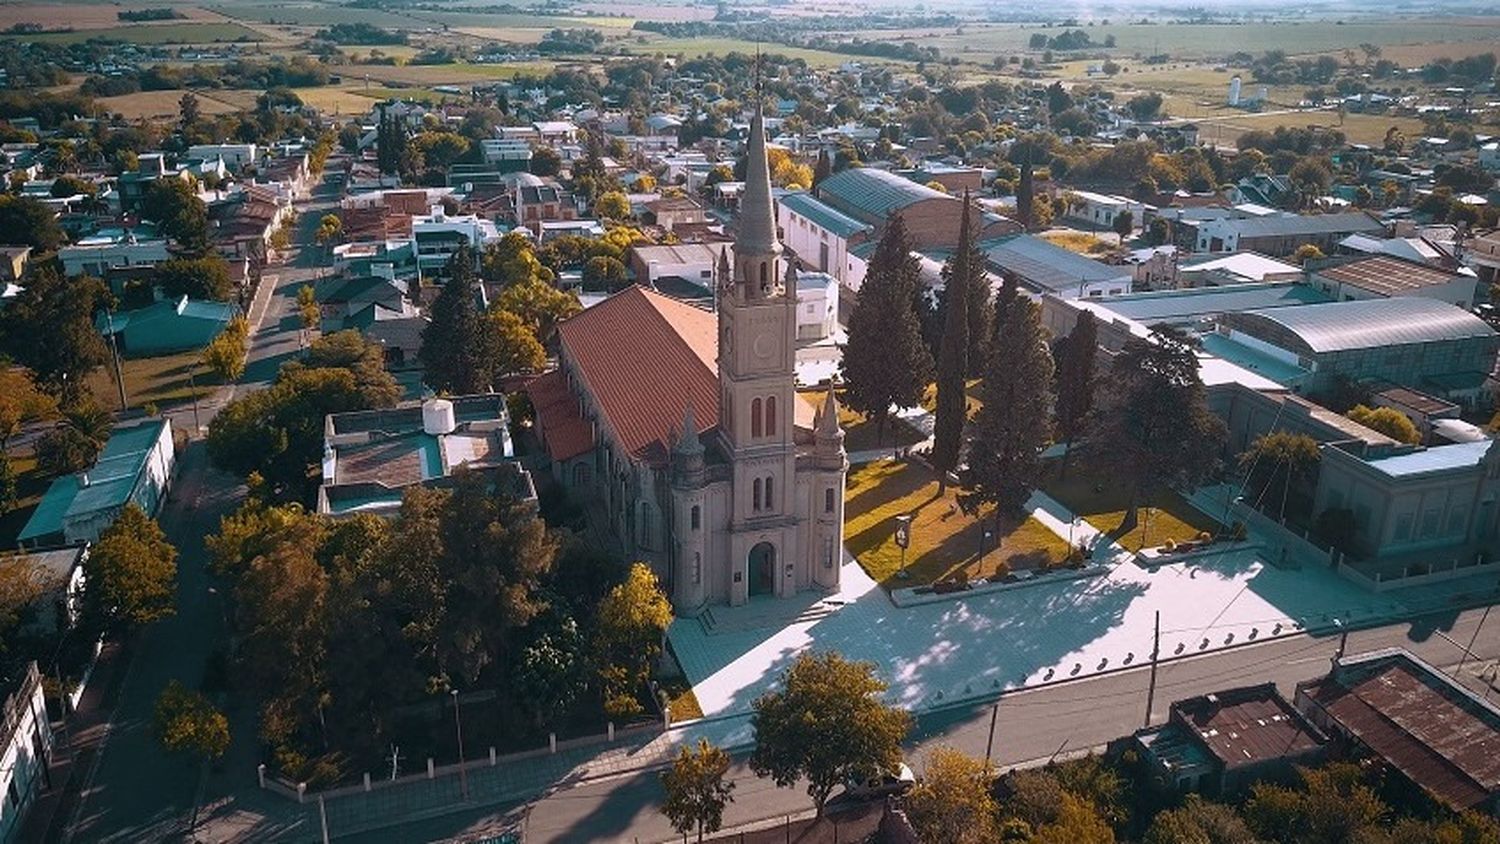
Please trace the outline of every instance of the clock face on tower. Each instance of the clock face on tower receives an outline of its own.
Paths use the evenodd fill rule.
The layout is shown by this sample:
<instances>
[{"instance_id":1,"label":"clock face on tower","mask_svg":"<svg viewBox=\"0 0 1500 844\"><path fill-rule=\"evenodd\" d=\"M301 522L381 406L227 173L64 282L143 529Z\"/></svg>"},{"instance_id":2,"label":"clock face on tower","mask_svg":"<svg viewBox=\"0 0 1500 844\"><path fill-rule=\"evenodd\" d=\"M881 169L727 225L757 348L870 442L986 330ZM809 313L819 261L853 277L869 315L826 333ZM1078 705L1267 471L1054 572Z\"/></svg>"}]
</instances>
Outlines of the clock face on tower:
<instances>
[{"instance_id":1,"label":"clock face on tower","mask_svg":"<svg viewBox=\"0 0 1500 844\"><path fill-rule=\"evenodd\" d=\"M774 350L774 342L770 335L766 333L760 333L755 336L752 345L752 350L756 359L765 359L770 358Z\"/></svg>"}]
</instances>

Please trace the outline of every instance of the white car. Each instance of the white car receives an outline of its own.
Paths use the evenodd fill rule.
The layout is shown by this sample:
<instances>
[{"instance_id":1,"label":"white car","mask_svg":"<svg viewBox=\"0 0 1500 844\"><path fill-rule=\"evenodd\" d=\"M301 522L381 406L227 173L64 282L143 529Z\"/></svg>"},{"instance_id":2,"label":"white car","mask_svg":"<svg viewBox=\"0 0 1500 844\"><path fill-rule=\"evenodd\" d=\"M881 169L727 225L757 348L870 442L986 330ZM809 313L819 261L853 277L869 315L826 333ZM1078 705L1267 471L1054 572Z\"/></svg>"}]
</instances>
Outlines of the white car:
<instances>
[{"instance_id":1,"label":"white car","mask_svg":"<svg viewBox=\"0 0 1500 844\"><path fill-rule=\"evenodd\" d=\"M852 780L845 783L845 794L854 799L864 799L903 794L915 784L916 778L911 768L904 763L900 763L896 771L883 773L877 776L862 780Z\"/></svg>"}]
</instances>

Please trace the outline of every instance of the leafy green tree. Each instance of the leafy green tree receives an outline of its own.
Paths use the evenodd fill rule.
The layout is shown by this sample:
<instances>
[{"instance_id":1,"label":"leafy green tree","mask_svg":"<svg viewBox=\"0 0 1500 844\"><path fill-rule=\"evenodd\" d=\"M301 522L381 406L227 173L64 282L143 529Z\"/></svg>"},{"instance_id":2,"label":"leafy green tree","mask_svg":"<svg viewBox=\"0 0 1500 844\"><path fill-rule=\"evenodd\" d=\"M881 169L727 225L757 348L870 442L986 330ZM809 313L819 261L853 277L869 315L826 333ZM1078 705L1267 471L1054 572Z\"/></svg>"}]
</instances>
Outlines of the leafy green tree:
<instances>
[{"instance_id":1,"label":"leafy green tree","mask_svg":"<svg viewBox=\"0 0 1500 844\"><path fill-rule=\"evenodd\" d=\"M449 278L432 304L431 323L423 331L419 357L425 368L424 381L435 390L458 395L484 392L493 385L496 375L495 366L499 351L494 322L486 319L480 307L478 282L473 269L473 256L467 246L456 251L449 263Z\"/></svg>"},{"instance_id":2,"label":"leafy green tree","mask_svg":"<svg viewBox=\"0 0 1500 844\"><path fill-rule=\"evenodd\" d=\"M1252 495L1257 507L1267 493L1276 488L1280 500L1279 517L1284 519L1290 489L1296 483L1309 477L1317 470L1321 456L1317 441L1310 436L1282 431L1273 431L1257 438L1238 458L1241 469L1247 473L1247 486L1253 487Z\"/></svg>"},{"instance_id":3,"label":"leafy green tree","mask_svg":"<svg viewBox=\"0 0 1500 844\"><path fill-rule=\"evenodd\" d=\"M247 356L248 325L243 316L235 316L218 336L205 347L202 356L202 363L223 382L233 382L243 375Z\"/></svg>"},{"instance_id":4,"label":"leafy green tree","mask_svg":"<svg viewBox=\"0 0 1500 844\"><path fill-rule=\"evenodd\" d=\"M540 281L550 284L554 278L538 257L534 243L523 231L510 231L498 241L487 246L481 256L480 273L482 279L492 284L508 287Z\"/></svg>"},{"instance_id":5,"label":"leafy green tree","mask_svg":"<svg viewBox=\"0 0 1500 844\"><path fill-rule=\"evenodd\" d=\"M757 741L749 763L756 775L770 777L779 787L791 787L804 777L808 782L807 791L820 818L832 790L841 783L895 769L901 763L901 743L911 728L911 716L904 710L884 704L879 697L888 686L876 677L873 663L848 661L835 652L813 653L804 651L782 675L774 690L761 695L753 703L752 725Z\"/></svg>"},{"instance_id":6,"label":"leafy green tree","mask_svg":"<svg viewBox=\"0 0 1500 844\"><path fill-rule=\"evenodd\" d=\"M696 829L697 842L702 842L704 834L717 832L722 826L724 808L732 799L735 782L724 779L730 766L729 754L700 737L695 747L682 747L672 766L660 775L665 795L662 810L678 832L685 836Z\"/></svg>"},{"instance_id":7,"label":"leafy green tree","mask_svg":"<svg viewBox=\"0 0 1500 844\"><path fill-rule=\"evenodd\" d=\"M1094 403L1096 362L1098 354L1097 341L1097 324L1092 311L1084 310L1080 314L1072 332L1057 341L1056 373L1055 432L1057 440L1066 446L1061 462L1060 473L1065 478L1073 444L1083 433Z\"/></svg>"},{"instance_id":8,"label":"leafy green tree","mask_svg":"<svg viewBox=\"0 0 1500 844\"><path fill-rule=\"evenodd\" d=\"M56 427L40 436L35 446L38 463L47 473L59 475L82 471L93 464L111 435L112 421L110 414L90 398L64 408Z\"/></svg>"},{"instance_id":9,"label":"leafy green tree","mask_svg":"<svg viewBox=\"0 0 1500 844\"><path fill-rule=\"evenodd\" d=\"M1182 806L1161 812L1153 819L1144 836L1143 844L1259 844L1259 841L1232 807L1208 801L1195 794L1188 796Z\"/></svg>"},{"instance_id":10,"label":"leafy green tree","mask_svg":"<svg viewBox=\"0 0 1500 844\"><path fill-rule=\"evenodd\" d=\"M602 255L590 258L584 265L583 274L583 283L591 288L614 292L623 288L627 281L625 264L616 258Z\"/></svg>"},{"instance_id":11,"label":"leafy green tree","mask_svg":"<svg viewBox=\"0 0 1500 844\"><path fill-rule=\"evenodd\" d=\"M1019 169L1018 183L1016 188L1017 214L1018 221L1030 231L1042 227L1037 215L1034 193L1035 168L1050 161L1056 138L1044 133L1033 133L1014 139L1007 153L1007 160Z\"/></svg>"},{"instance_id":12,"label":"leafy green tree","mask_svg":"<svg viewBox=\"0 0 1500 844\"><path fill-rule=\"evenodd\" d=\"M996 329L989 365L984 376L982 391L983 405L977 416L969 463L973 476L973 489L960 497L960 502L968 512L977 512L982 504L989 504L1006 514L1020 512L1040 476L1040 454L1050 435L1053 363L1039 319L1037 306L1023 298L1007 310L1007 322Z\"/></svg>"},{"instance_id":13,"label":"leafy green tree","mask_svg":"<svg viewBox=\"0 0 1500 844\"><path fill-rule=\"evenodd\" d=\"M174 611L177 550L168 542L157 523L132 502L127 504L111 526L102 533L85 564L87 588L86 599L98 617L115 624L127 627L147 624L172 615Z\"/></svg>"},{"instance_id":14,"label":"leafy green tree","mask_svg":"<svg viewBox=\"0 0 1500 844\"><path fill-rule=\"evenodd\" d=\"M1421 435L1409 418L1396 409L1385 407L1373 408L1360 404L1352 408L1347 414L1350 419L1400 442L1410 444L1420 443Z\"/></svg>"},{"instance_id":15,"label":"leafy green tree","mask_svg":"<svg viewBox=\"0 0 1500 844\"><path fill-rule=\"evenodd\" d=\"M541 147L533 150L530 162L530 170L533 174L544 177L554 177L560 172L562 163L560 155L554 150L549 147Z\"/></svg>"},{"instance_id":16,"label":"leafy green tree","mask_svg":"<svg viewBox=\"0 0 1500 844\"><path fill-rule=\"evenodd\" d=\"M1115 358L1091 422L1087 453L1127 492L1127 509L1120 531L1128 531L1136 526L1142 495L1161 485L1191 489L1213 470L1226 433L1225 424L1209 410L1192 341L1178 329L1158 325L1147 338L1131 337Z\"/></svg>"},{"instance_id":17,"label":"leafy green tree","mask_svg":"<svg viewBox=\"0 0 1500 844\"><path fill-rule=\"evenodd\" d=\"M543 633L522 649L513 675L514 697L530 710L538 727L554 724L564 716L587 688L591 668L586 651L586 644L573 618L565 618L556 624L555 628Z\"/></svg>"},{"instance_id":18,"label":"leafy green tree","mask_svg":"<svg viewBox=\"0 0 1500 844\"><path fill-rule=\"evenodd\" d=\"M1109 825L1088 802L1065 791L1062 797L1059 814L1055 821L1037 828L1030 840L1033 844L1112 844L1116 839L1113 831Z\"/></svg>"},{"instance_id":19,"label":"leafy green tree","mask_svg":"<svg viewBox=\"0 0 1500 844\"><path fill-rule=\"evenodd\" d=\"M77 400L83 394L85 377L108 359L109 349L94 324L95 313L109 305L110 296L103 283L93 278L66 279L54 266L34 270L20 294L0 311L0 350L14 362L27 368L45 391L68 402Z\"/></svg>"},{"instance_id":20,"label":"leafy green tree","mask_svg":"<svg viewBox=\"0 0 1500 844\"><path fill-rule=\"evenodd\" d=\"M974 247L970 203L966 192L960 219L960 240L952 256L943 268L944 289L942 297L943 324L936 378L936 415L931 461L940 478L940 489L946 489L946 475L957 467L964 426L968 418L966 387L968 374L980 368L976 362L971 361L970 318L968 311L972 298L971 287L986 284L982 260Z\"/></svg>"},{"instance_id":21,"label":"leafy green tree","mask_svg":"<svg viewBox=\"0 0 1500 844\"><path fill-rule=\"evenodd\" d=\"M1112 225L1112 229L1117 235L1122 246L1125 238L1131 235L1134 229L1134 214L1128 210L1119 212L1114 218Z\"/></svg>"},{"instance_id":22,"label":"leafy green tree","mask_svg":"<svg viewBox=\"0 0 1500 844\"><path fill-rule=\"evenodd\" d=\"M325 214L320 220L315 233L315 240L318 245L330 245L341 238L343 234L343 226L342 219L336 214Z\"/></svg>"},{"instance_id":23,"label":"leafy green tree","mask_svg":"<svg viewBox=\"0 0 1500 844\"><path fill-rule=\"evenodd\" d=\"M534 280L506 287L496 299L493 309L511 312L530 328L540 341L547 342L552 336L558 322L580 312L582 307L577 295L570 291L561 290L544 281Z\"/></svg>"},{"instance_id":24,"label":"leafy green tree","mask_svg":"<svg viewBox=\"0 0 1500 844\"><path fill-rule=\"evenodd\" d=\"M315 289L310 285L304 285L299 289L297 298L299 319L301 326L304 331L310 330L319 326L321 322L321 311L317 301Z\"/></svg>"},{"instance_id":25,"label":"leafy green tree","mask_svg":"<svg viewBox=\"0 0 1500 844\"><path fill-rule=\"evenodd\" d=\"M10 194L0 195L0 231L6 232L6 239L19 245L29 246L39 252L51 253L64 243L65 235L52 210L35 198Z\"/></svg>"},{"instance_id":26,"label":"leafy green tree","mask_svg":"<svg viewBox=\"0 0 1500 844\"><path fill-rule=\"evenodd\" d=\"M236 292L231 278L227 261L218 255L210 255L199 258L177 258L163 262L152 271L152 283L159 287L164 295L174 300L186 296L192 299L220 301L228 301L233 298Z\"/></svg>"},{"instance_id":27,"label":"leafy green tree","mask_svg":"<svg viewBox=\"0 0 1500 844\"><path fill-rule=\"evenodd\" d=\"M1333 763L1317 769L1299 769L1301 788L1293 788L1263 783L1254 785L1241 813L1247 825L1257 836L1280 844L1303 844L1307 842L1360 842L1374 839L1385 826L1390 810L1364 781L1364 772L1353 763Z\"/></svg>"},{"instance_id":28,"label":"leafy green tree","mask_svg":"<svg viewBox=\"0 0 1500 844\"><path fill-rule=\"evenodd\" d=\"M982 762L950 747L938 747L928 758L923 777L905 797L905 806L909 819L923 841L940 841L955 844L988 844L999 839L998 808L991 789L995 775L992 769Z\"/></svg>"},{"instance_id":29,"label":"leafy green tree","mask_svg":"<svg viewBox=\"0 0 1500 844\"><path fill-rule=\"evenodd\" d=\"M230 744L229 724L225 715L219 711L200 693L188 689L176 680L171 680L158 698L155 708L155 729L163 748L169 752L190 755L205 762L222 757Z\"/></svg>"},{"instance_id":30,"label":"leafy green tree","mask_svg":"<svg viewBox=\"0 0 1500 844\"><path fill-rule=\"evenodd\" d=\"M213 251L207 207L197 195L195 182L178 178L161 178L148 183L142 194L140 209L141 216L156 223L162 233L174 241L181 255L191 258L207 257Z\"/></svg>"},{"instance_id":31,"label":"leafy green tree","mask_svg":"<svg viewBox=\"0 0 1500 844\"><path fill-rule=\"evenodd\" d=\"M851 315L841 365L847 403L855 411L876 422L878 443L882 437L891 406L916 406L931 379L932 361L921 335L921 326L912 304L919 282L919 268L901 215L891 215L873 254Z\"/></svg>"},{"instance_id":32,"label":"leafy green tree","mask_svg":"<svg viewBox=\"0 0 1500 844\"><path fill-rule=\"evenodd\" d=\"M401 388L386 369L382 348L354 329L346 329L319 337L309 347L302 365L312 369L346 369L352 373L363 405L368 408L384 408L393 406L400 400Z\"/></svg>"}]
</instances>

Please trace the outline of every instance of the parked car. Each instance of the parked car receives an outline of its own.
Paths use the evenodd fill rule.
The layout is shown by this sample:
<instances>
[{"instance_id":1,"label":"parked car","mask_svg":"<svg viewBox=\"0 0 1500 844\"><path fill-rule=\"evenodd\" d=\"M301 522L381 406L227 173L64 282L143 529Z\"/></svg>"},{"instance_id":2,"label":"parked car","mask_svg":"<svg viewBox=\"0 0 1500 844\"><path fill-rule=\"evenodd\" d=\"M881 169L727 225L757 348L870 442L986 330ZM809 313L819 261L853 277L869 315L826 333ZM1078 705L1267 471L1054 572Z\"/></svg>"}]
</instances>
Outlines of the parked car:
<instances>
[{"instance_id":1,"label":"parked car","mask_svg":"<svg viewBox=\"0 0 1500 844\"><path fill-rule=\"evenodd\" d=\"M851 780L845 783L845 794L851 798L861 800L887 796L904 794L915 784L916 778L911 768L904 763L900 763L896 771L889 771L861 780Z\"/></svg>"}]
</instances>

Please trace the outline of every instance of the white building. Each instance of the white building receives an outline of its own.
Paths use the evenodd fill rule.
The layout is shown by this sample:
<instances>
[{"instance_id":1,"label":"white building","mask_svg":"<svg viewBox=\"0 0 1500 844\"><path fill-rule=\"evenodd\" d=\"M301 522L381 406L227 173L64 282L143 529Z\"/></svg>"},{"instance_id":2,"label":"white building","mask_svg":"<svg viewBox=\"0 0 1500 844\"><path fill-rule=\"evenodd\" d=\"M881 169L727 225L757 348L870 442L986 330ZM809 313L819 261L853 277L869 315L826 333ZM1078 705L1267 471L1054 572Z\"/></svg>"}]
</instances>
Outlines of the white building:
<instances>
[{"instance_id":1,"label":"white building","mask_svg":"<svg viewBox=\"0 0 1500 844\"><path fill-rule=\"evenodd\" d=\"M249 165L253 165L258 159L258 149L255 143L225 143L223 144L204 144L192 145L187 149L186 158L204 160L219 158L232 170L238 171Z\"/></svg>"},{"instance_id":2,"label":"white building","mask_svg":"<svg viewBox=\"0 0 1500 844\"><path fill-rule=\"evenodd\" d=\"M839 283L832 275L822 272L803 272L797 276L797 315L796 322L798 342L817 342L832 336L837 329L837 316Z\"/></svg>"},{"instance_id":3,"label":"white building","mask_svg":"<svg viewBox=\"0 0 1500 844\"><path fill-rule=\"evenodd\" d=\"M58 255L66 275L71 276L82 274L103 278L110 270L146 266L154 266L171 258L167 240L159 238L139 238L125 230L104 231L82 238L76 243L59 249Z\"/></svg>"},{"instance_id":4,"label":"white building","mask_svg":"<svg viewBox=\"0 0 1500 844\"><path fill-rule=\"evenodd\" d=\"M498 241L501 236L493 222L473 214L448 216L440 206L434 206L428 215L416 215L412 217L412 235L420 277L442 276L450 258L462 246L471 246L477 261L485 245Z\"/></svg>"},{"instance_id":5,"label":"white building","mask_svg":"<svg viewBox=\"0 0 1500 844\"><path fill-rule=\"evenodd\" d=\"M850 278L850 248L871 239L875 228L837 210L805 192L782 193L777 204L778 221L783 244L797 255L802 265L808 269L830 274L840 283L855 289L859 279Z\"/></svg>"},{"instance_id":6,"label":"white building","mask_svg":"<svg viewBox=\"0 0 1500 844\"><path fill-rule=\"evenodd\" d=\"M47 768L53 746L53 738L46 712L45 699L38 667L33 660L13 690L9 689L0 713L0 790L4 795L0 800L0 844L19 842L19 829L32 800L45 783L49 788Z\"/></svg>"},{"instance_id":7,"label":"white building","mask_svg":"<svg viewBox=\"0 0 1500 844\"><path fill-rule=\"evenodd\" d=\"M1072 196L1076 197L1075 203L1069 206L1067 218L1087 223L1102 229L1112 229L1115 219L1122 213L1129 212L1132 216L1133 229L1139 229L1148 209L1154 211L1153 207L1127 197L1082 191L1073 191Z\"/></svg>"}]
</instances>

